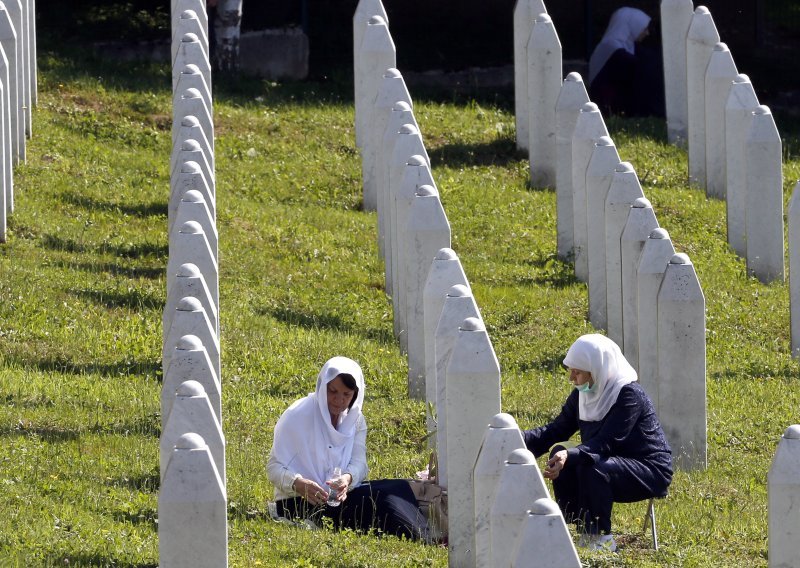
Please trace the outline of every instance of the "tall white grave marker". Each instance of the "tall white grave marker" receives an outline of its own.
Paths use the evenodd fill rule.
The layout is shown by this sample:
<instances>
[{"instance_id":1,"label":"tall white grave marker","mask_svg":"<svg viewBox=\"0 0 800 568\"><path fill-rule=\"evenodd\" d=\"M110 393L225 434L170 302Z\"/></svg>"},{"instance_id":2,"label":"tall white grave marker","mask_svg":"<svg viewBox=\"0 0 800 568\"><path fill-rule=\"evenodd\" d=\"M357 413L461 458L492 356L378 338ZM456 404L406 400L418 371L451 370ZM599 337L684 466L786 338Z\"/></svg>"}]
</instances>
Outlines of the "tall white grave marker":
<instances>
[{"instance_id":1,"label":"tall white grave marker","mask_svg":"<svg viewBox=\"0 0 800 568\"><path fill-rule=\"evenodd\" d=\"M574 253L575 273L577 278L584 282L588 282L588 229L586 223L587 215L586 170L597 140L603 136L609 136L600 111L596 104L591 102L583 105L578 116L572 138L572 177L573 193Z\"/></svg>"},{"instance_id":2,"label":"tall white grave marker","mask_svg":"<svg viewBox=\"0 0 800 568\"><path fill-rule=\"evenodd\" d=\"M361 45L367 24L372 16L377 15L381 17L388 26L389 20L387 14L381 0L359 0L353 18L353 49L354 77L355 83L354 88L354 92L356 104L360 105L359 98L362 89L359 60L361 52ZM363 143L361 136L362 136L358 120L358 110L356 110L356 146L361 147Z\"/></svg>"},{"instance_id":3,"label":"tall white grave marker","mask_svg":"<svg viewBox=\"0 0 800 568\"><path fill-rule=\"evenodd\" d=\"M543 0L517 0L513 12L514 88L516 129L516 141L518 149L528 149L529 139L529 119L528 74L527 46L534 20L537 15L547 12Z\"/></svg>"},{"instance_id":4,"label":"tall white grave marker","mask_svg":"<svg viewBox=\"0 0 800 568\"><path fill-rule=\"evenodd\" d=\"M783 202L782 142L771 113L767 106L761 105L753 113L753 118L745 142L746 216L746 250L747 270L762 282L767 283L777 280L782 281L784 277Z\"/></svg>"},{"instance_id":5,"label":"tall white grave marker","mask_svg":"<svg viewBox=\"0 0 800 568\"><path fill-rule=\"evenodd\" d=\"M21 84L23 71L20 62L20 55L17 45L17 35L9 12L4 4L0 1L0 46L5 53L8 70L8 82L4 84L4 88L8 90L8 96L10 107L10 126L12 149L12 156L15 164L25 159L25 115L22 108L24 101L24 92Z\"/></svg>"},{"instance_id":6,"label":"tall white grave marker","mask_svg":"<svg viewBox=\"0 0 800 568\"><path fill-rule=\"evenodd\" d=\"M726 194L726 183L725 168L726 164L725 107L732 82L736 77L738 73L730 51L725 43L720 42L715 45L708 63L705 80L706 153L706 173L707 179L706 190L707 196L724 199Z\"/></svg>"},{"instance_id":7,"label":"tall white grave marker","mask_svg":"<svg viewBox=\"0 0 800 568\"><path fill-rule=\"evenodd\" d=\"M569 258L572 253L574 243L572 172L572 137L580 110L583 105L589 102L589 97L580 74L572 72L567 75L562 84L556 106L556 167L557 251L558 257L565 260Z\"/></svg>"},{"instance_id":8,"label":"tall white grave marker","mask_svg":"<svg viewBox=\"0 0 800 568\"><path fill-rule=\"evenodd\" d=\"M768 485L768 556L770 568L787 568L800 566L800 548L797 544L800 537L800 509L797 498L800 493L800 425L792 425L786 429L779 443L767 477Z\"/></svg>"},{"instance_id":9,"label":"tall white grave marker","mask_svg":"<svg viewBox=\"0 0 800 568\"><path fill-rule=\"evenodd\" d=\"M725 107L726 186L727 232L728 243L739 256L746 257L746 208L745 143L754 112L759 105L754 89L747 75L739 74L733 80Z\"/></svg>"},{"instance_id":10,"label":"tall white grave marker","mask_svg":"<svg viewBox=\"0 0 800 568\"><path fill-rule=\"evenodd\" d=\"M171 326L176 306L183 297L195 297L200 301L218 337L219 337L219 320L216 306L204 278L198 267L191 263L185 263L180 266L167 292L167 298L162 317L162 326L163 334L167 335Z\"/></svg>"},{"instance_id":11,"label":"tall white grave marker","mask_svg":"<svg viewBox=\"0 0 800 568\"><path fill-rule=\"evenodd\" d=\"M447 460L449 464L448 507L448 535L449 567L474 566L475 561L474 538L474 499L473 470L486 426L500 410L500 367L490 340L482 321L478 318L467 318L460 327L446 371L448 390L445 409L448 423Z\"/></svg>"},{"instance_id":12,"label":"tall white grave marker","mask_svg":"<svg viewBox=\"0 0 800 568\"><path fill-rule=\"evenodd\" d=\"M794 358L800 358L800 181L794 188L788 208L789 269L790 322L791 334L791 353Z\"/></svg>"},{"instance_id":13,"label":"tall white grave marker","mask_svg":"<svg viewBox=\"0 0 800 568\"><path fill-rule=\"evenodd\" d=\"M536 499L523 521L513 558L512 568L525 568L531 565L531 560L535 558L538 566L557 566L561 568L578 568L582 566L563 516L556 502L549 498Z\"/></svg>"},{"instance_id":14,"label":"tall white grave marker","mask_svg":"<svg viewBox=\"0 0 800 568\"><path fill-rule=\"evenodd\" d=\"M441 248L449 248L451 237L450 226L436 190L433 186L423 185L418 188L410 209L406 232L407 237L406 274L405 282L407 303L408 355L408 377L409 397L425 401L426 394L425 373L424 290L431 263Z\"/></svg>"},{"instance_id":15,"label":"tall white grave marker","mask_svg":"<svg viewBox=\"0 0 800 568\"><path fill-rule=\"evenodd\" d=\"M550 16L542 12L535 18L527 46L528 76L529 125L528 129L529 139L530 183L535 187L554 187L556 180L556 105L561 87L562 69L562 53L561 44Z\"/></svg>"},{"instance_id":16,"label":"tall white grave marker","mask_svg":"<svg viewBox=\"0 0 800 568\"><path fill-rule=\"evenodd\" d=\"M475 503L475 535L476 567L491 567L491 532L490 527L491 511L500 477L504 467L504 461L513 450L526 449L521 432L513 417L505 413L500 413L493 417L486 430L474 469Z\"/></svg>"},{"instance_id":17,"label":"tall white grave marker","mask_svg":"<svg viewBox=\"0 0 800 568\"><path fill-rule=\"evenodd\" d=\"M673 453L677 467L686 470L707 468L706 347L705 316L705 301L694 267L686 254L678 253L673 256L666 270L658 296L658 364L659 418Z\"/></svg>"},{"instance_id":18,"label":"tall white grave marker","mask_svg":"<svg viewBox=\"0 0 800 568\"><path fill-rule=\"evenodd\" d=\"M687 100L687 86L686 82L687 72L686 39L694 9L692 0L662 0L660 4L666 111L667 119L668 139L671 144L685 145L688 133Z\"/></svg>"},{"instance_id":19,"label":"tall white grave marker","mask_svg":"<svg viewBox=\"0 0 800 568\"><path fill-rule=\"evenodd\" d=\"M688 137L689 179L690 183L702 187L706 185L705 77L706 71L714 46L721 40L710 12L705 6L700 6L695 9L686 38L687 76Z\"/></svg>"},{"instance_id":20,"label":"tall white grave marker","mask_svg":"<svg viewBox=\"0 0 800 568\"><path fill-rule=\"evenodd\" d=\"M182 568L227 568L227 505L226 490L207 445L201 436L195 433L187 433L179 438L169 460L169 465L160 487L158 501L158 515L159 565L163 567Z\"/></svg>"},{"instance_id":21,"label":"tall white grave marker","mask_svg":"<svg viewBox=\"0 0 800 568\"><path fill-rule=\"evenodd\" d=\"M176 345L168 367L164 375L161 397L161 420L162 430L164 429L170 414L178 387L186 381L195 380L201 384L207 396L218 422L222 425L221 400L221 386L217 377L212 363L205 348L199 338L193 335L185 335L179 339Z\"/></svg>"},{"instance_id":22,"label":"tall white grave marker","mask_svg":"<svg viewBox=\"0 0 800 568\"><path fill-rule=\"evenodd\" d=\"M588 257L589 318L595 329L607 329L607 303L605 239L605 203L616 168L621 162L611 137L603 136L598 139L588 165L586 173Z\"/></svg>"},{"instance_id":23,"label":"tall white grave marker","mask_svg":"<svg viewBox=\"0 0 800 568\"><path fill-rule=\"evenodd\" d=\"M637 312L638 328L638 375L640 384L649 395L657 412L659 408L658 389L658 340L657 297L667 265L675 252L667 231L661 227L652 231L643 247L637 270L638 288L637 298L638 308Z\"/></svg>"},{"instance_id":24,"label":"tall white grave marker","mask_svg":"<svg viewBox=\"0 0 800 568\"><path fill-rule=\"evenodd\" d=\"M165 374L170 365L172 355L174 355L175 347L184 335L196 335L205 346L217 377L221 380L220 349L220 344L211 323L206 314L200 301L193 297L186 297L181 300L176 307L171 328L168 333L164 335L164 345L162 351L162 373Z\"/></svg>"}]
</instances>

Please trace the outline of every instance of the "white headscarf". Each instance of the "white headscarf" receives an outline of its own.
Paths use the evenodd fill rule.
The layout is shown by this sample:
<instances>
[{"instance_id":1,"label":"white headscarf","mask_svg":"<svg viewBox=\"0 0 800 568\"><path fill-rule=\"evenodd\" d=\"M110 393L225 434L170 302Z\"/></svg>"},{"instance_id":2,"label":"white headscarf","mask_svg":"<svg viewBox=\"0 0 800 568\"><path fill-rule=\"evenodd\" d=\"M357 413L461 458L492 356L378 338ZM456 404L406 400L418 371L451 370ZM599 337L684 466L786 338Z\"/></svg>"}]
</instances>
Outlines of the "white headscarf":
<instances>
[{"instance_id":1,"label":"white headscarf","mask_svg":"<svg viewBox=\"0 0 800 568\"><path fill-rule=\"evenodd\" d=\"M622 7L613 13L603 37L593 52L589 62L589 83L591 83L617 49L623 49L630 54L634 54L636 40L649 25L651 18L644 12L636 8Z\"/></svg>"},{"instance_id":2,"label":"white headscarf","mask_svg":"<svg viewBox=\"0 0 800 568\"><path fill-rule=\"evenodd\" d=\"M577 339L570 348L563 362L568 367L590 372L594 381L592 392L579 392L579 419L586 421L601 421L616 401L621 387L637 380L636 372L627 361L615 342L601 334L587 334Z\"/></svg>"},{"instance_id":3,"label":"white headscarf","mask_svg":"<svg viewBox=\"0 0 800 568\"><path fill-rule=\"evenodd\" d=\"M275 426L272 453L277 460L298 473L322 486L334 467L340 467L343 471L350 463L358 419L361 415L365 388L362 370L356 362L346 357L335 357L327 361L317 377L316 391L295 402L284 412ZM355 379L358 391L351 407L341 414L338 426L333 428L327 404L327 384L341 374L349 374Z\"/></svg>"}]
</instances>

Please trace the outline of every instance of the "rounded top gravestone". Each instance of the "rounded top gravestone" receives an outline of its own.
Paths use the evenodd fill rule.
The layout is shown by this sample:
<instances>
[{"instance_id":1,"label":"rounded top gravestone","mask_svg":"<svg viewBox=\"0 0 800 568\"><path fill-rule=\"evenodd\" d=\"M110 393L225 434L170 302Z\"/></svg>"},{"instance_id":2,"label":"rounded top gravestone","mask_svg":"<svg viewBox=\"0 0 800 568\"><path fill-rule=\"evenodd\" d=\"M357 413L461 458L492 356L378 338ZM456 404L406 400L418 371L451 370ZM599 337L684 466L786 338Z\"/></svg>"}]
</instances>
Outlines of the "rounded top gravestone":
<instances>
[{"instance_id":1,"label":"rounded top gravestone","mask_svg":"<svg viewBox=\"0 0 800 568\"><path fill-rule=\"evenodd\" d=\"M205 390L199 382L195 380L188 380L180 384L177 390L177 396L189 397L202 396L205 394Z\"/></svg>"},{"instance_id":2,"label":"rounded top gravestone","mask_svg":"<svg viewBox=\"0 0 800 568\"><path fill-rule=\"evenodd\" d=\"M199 126L200 124L199 120L195 116L191 115L185 115L181 120L181 126L190 128Z\"/></svg>"},{"instance_id":3,"label":"rounded top gravestone","mask_svg":"<svg viewBox=\"0 0 800 568\"><path fill-rule=\"evenodd\" d=\"M685 265L690 265L692 264L688 255L684 253L675 253L670 260L670 264Z\"/></svg>"},{"instance_id":4,"label":"rounded top gravestone","mask_svg":"<svg viewBox=\"0 0 800 568\"><path fill-rule=\"evenodd\" d=\"M492 419L489 425L492 428L514 428L518 426L514 418L510 414L504 413L497 413Z\"/></svg>"},{"instance_id":5,"label":"rounded top gravestone","mask_svg":"<svg viewBox=\"0 0 800 568\"><path fill-rule=\"evenodd\" d=\"M201 274L198 267L192 263L183 263L178 269L176 275L179 277L197 277Z\"/></svg>"},{"instance_id":6,"label":"rounded top gravestone","mask_svg":"<svg viewBox=\"0 0 800 568\"><path fill-rule=\"evenodd\" d=\"M447 294L448 297L465 297L470 295L469 287L460 284L452 286L448 291Z\"/></svg>"},{"instance_id":7,"label":"rounded top gravestone","mask_svg":"<svg viewBox=\"0 0 800 568\"><path fill-rule=\"evenodd\" d=\"M385 25L386 23L382 16L376 15L372 15L368 21L368 25Z\"/></svg>"},{"instance_id":8,"label":"rounded top gravestone","mask_svg":"<svg viewBox=\"0 0 800 568\"><path fill-rule=\"evenodd\" d=\"M530 514L541 515L547 515L560 514L560 510L556 502L548 498L541 498L536 500L530 510Z\"/></svg>"},{"instance_id":9,"label":"rounded top gravestone","mask_svg":"<svg viewBox=\"0 0 800 568\"><path fill-rule=\"evenodd\" d=\"M643 197L639 197L632 203L632 207L635 208L647 208L651 207L651 203L648 199Z\"/></svg>"},{"instance_id":10,"label":"rounded top gravestone","mask_svg":"<svg viewBox=\"0 0 800 568\"><path fill-rule=\"evenodd\" d=\"M183 298L179 301L176 309L182 311L198 311L203 310L202 304L199 299L194 297L188 296Z\"/></svg>"},{"instance_id":11,"label":"rounded top gravestone","mask_svg":"<svg viewBox=\"0 0 800 568\"><path fill-rule=\"evenodd\" d=\"M201 151L200 143L193 139L188 139L184 140L181 146L181 150L186 151Z\"/></svg>"},{"instance_id":12,"label":"rounded top gravestone","mask_svg":"<svg viewBox=\"0 0 800 568\"><path fill-rule=\"evenodd\" d=\"M194 161L187 161L182 164L181 169L181 173L193 174L197 174L202 173L202 171L198 163Z\"/></svg>"},{"instance_id":13,"label":"rounded top gravestone","mask_svg":"<svg viewBox=\"0 0 800 568\"><path fill-rule=\"evenodd\" d=\"M535 464L536 462L535 458L531 452L526 449L516 449L510 453L508 459L505 461L509 464L520 465Z\"/></svg>"},{"instance_id":14,"label":"rounded top gravestone","mask_svg":"<svg viewBox=\"0 0 800 568\"><path fill-rule=\"evenodd\" d=\"M583 82L582 76L577 72L572 71L574 72L570 72L565 78L564 81L567 82Z\"/></svg>"},{"instance_id":15,"label":"rounded top gravestone","mask_svg":"<svg viewBox=\"0 0 800 568\"><path fill-rule=\"evenodd\" d=\"M450 248L441 248L437 253L434 260L454 260L458 259L458 257L454 250Z\"/></svg>"},{"instance_id":16,"label":"rounded top gravestone","mask_svg":"<svg viewBox=\"0 0 800 568\"><path fill-rule=\"evenodd\" d=\"M422 197L426 197L438 195L438 193L434 187L426 184L419 187L416 191L416 195Z\"/></svg>"},{"instance_id":17,"label":"rounded top gravestone","mask_svg":"<svg viewBox=\"0 0 800 568\"><path fill-rule=\"evenodd\" d=\"M615 172L622 173L630 173L634 172L634 166L629 162L620 162L615 168Z\"/></svg>"},{"instance_id":18,"label":"rounded top gravestone","mask_svg":"<svg viewBox=\"0 0 800 568\"><path fill-rule=\"evenodd\" d=\"M198 222L194 221L188 221L181 226L180 233L187 234L202 234L202 226Z\"/></svg>"},{"instance_id":19,"label":"rounded top gravestone","mask_svg":"<svg viewBox=\"0 0 800 568\"><path fill-rule=\"evenodd\" d=\"M388 68L384 73L383 77L386 78L399 78L402 76L399 70L395 68Z\"/></svg>"},{"instance_id":20,"label":"rounded top gravestone","mask_svg":"<svg viewBox=\"0 0 800 568\"><path fill-rule=\"evenodd\" d=\"M404 134L407 135L412 134L416 134L418 131L415 125L408 123L403 125L402 125L399 131L400 134Z\"/></svg>"},{"instance_id":21,"label":"rounded top gravestone","mask_svg":"<svg viewBox=\"0 0 800 568\"><path fill-rule=\"evenodd\" d=\"M782 436L787 439L800 439L800 425L796 424L788 427Z\"/></svg>"},{"instance_id":22,"label":"rounded top gravestone","mask_svg":"<svg viewBox=\"0 0 800 568\"><path fill-rule=\"evenodd\" d=\"M408 160L407 164L412 166L419 167L427 165L427 163L424 157L420 155L412 155Z\"/></svg>"},{"instance_id":23,"label":"rounded top gravestone","mask_svg":"<svg viewBox=\"0 0 800 568\"><path fill-rule=\"evenodd\" d=\"M541 13L536 16L535 20L535 23L550 23L552 22L552 18L546 13Z\"/></svg>"},{"instance_id":24,"label":"rounded top gravestone","mask_svg":"<svg viewBox=\"0 0 800 568\"><path fill-rule=\"evenodd\" d=\"M614 142L610 136L602 136L597 139L596 144L598 146L606 146L604 147L614 146Z\"/></svg>"},{"instance_id":25,"label":"rounded top gravestone","mask_svg":"<svg viewBox=\"0 0 800 568\"><path fill-rule=\"evenodd\" d=\"M193 335L183 335L179 340L176 345L176 349L190 351L197 351L202 350L203 346L202 342L197 336Z\"/></svg>"},{"instance_id":26,"label":"rounded top gravestone","mask_svg":"<svg viewBox=\"0 0 800 568\"><path fill-rule=\"evenodd\" d=\"M185 192L182 198L182 201L192 203L204 203L205 201L202 193L196 190L190 190Z\"/></svg>"},{"instance_id":27,"label":"rounded top gravestone","mask_svg":"<svg viewBox=\"0 0 800 568\"><path fill-rule=\"evenodd\" d=\"M656 228L650 233L649 238L654 239L669 239L669 235L666 229L660 228Z\"/></svg>"},{"instance_id":28,"label":"rounded top gravestone","mask_svg":"<svg viewBox=\"0 0 800 568\"><path fill-rule=\"evenodd\" d=\"M193 433L187 433L180 436L177 441L175 447L177 449L187 449L191 450L202 449L206 447L206 444L203 438L199 434Z\"/></svg>"},{"instance_id":29,"label":"rounded top gravestone","mask_svg":"<svg viewBox=\"0 0 800 568\"><path fill-rule=\"evenodd\" d=\"M485 331L485 327L481 319L473 317L465 319L461 326L459 327L460 331Z\"/></svg>"},{"instance_id":30,"label":"rounded top gravestone","mask_svg":"<svg viewBox=\"0 0 800 568\"><path fill-rule=\"evenodd\" d=\"M592 102L587 102L581 107L580 112L582 113L595 112L599 112L599 108L596 103Z\"/></svg>"}]
</instances>

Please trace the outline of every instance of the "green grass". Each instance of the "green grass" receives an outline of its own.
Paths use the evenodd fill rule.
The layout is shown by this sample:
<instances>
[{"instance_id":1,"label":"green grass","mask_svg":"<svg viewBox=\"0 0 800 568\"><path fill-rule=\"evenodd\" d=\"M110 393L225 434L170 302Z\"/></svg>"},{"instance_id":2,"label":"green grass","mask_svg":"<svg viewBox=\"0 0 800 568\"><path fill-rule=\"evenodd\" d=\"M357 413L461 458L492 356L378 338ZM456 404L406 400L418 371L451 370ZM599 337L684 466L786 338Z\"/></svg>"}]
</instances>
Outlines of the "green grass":
<instances>
[{"instance_id":1,"label":"green grass","mask_svg":"<svg viewBox=\"0 0 800 568\"><path fill-rule=\"evenodd\" d=\"M0 566L156 566L161 310L165 298L166 212L170 142L169 69L147 65L125 69L47 51L40 56L40 97L26 164L15 169L16 203L8 243L0 247L0 464L0 507L6 514L0 529ZM447 566L445 549L351 533L309 532L270 522L265 507L273 492L264 470L274 424L286 405L311 390L319 367L334 353L353 357L363 365L367 381L366 410L371 477L408 477L426 464L423 404L406 399L406 365L392 337L391 304L383 293L382 266L376 254L376 215L361 211L360 164L354 147L349 86L336 83L285 84L220 78L215 81L223 373L223 424L227 439L231 566ZM656 554L640 532L645 503L617 506L613 519L625 548L621 555L585 559L593 566L766 566L766 472L781 432L797 419L797 365L789 357L788 286L765 286L746 276L744 264L725 245L724 205L684 186L686 155L664 143L664 128L652 121L612 120L608 122L623 158L634 163L662 224L695 264L707 299L709 470L677 474L668 499L657 506L663 548ZM527 188L527 162L513 150L513 118L503 97L474 100L417 96L416 106L453 236L501 364L503 406L524 428L539 425L557 413L569 389L559 363L571 341L588 330L586 289L555 256L555 197L552 191ZM786 198L800 173L796 153L786 162Z\"/></svg>"}]
</instances>

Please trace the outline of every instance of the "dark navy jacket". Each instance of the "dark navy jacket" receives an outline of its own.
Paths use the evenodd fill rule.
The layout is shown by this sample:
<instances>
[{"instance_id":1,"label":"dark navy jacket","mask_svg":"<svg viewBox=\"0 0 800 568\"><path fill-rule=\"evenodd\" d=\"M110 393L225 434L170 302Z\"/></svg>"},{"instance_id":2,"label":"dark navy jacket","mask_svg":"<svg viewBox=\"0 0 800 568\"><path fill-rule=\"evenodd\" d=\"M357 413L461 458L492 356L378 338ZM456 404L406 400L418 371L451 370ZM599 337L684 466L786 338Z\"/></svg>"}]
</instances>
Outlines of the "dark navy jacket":
<instances>
[{"instance_id":1,"label":"dark navy jacket","mask_svg":"<svg viewBox=\"0 0 800 568\"><path fill-rule=\"evenodd\" d=\"M603 420L595 422L583 421L579 419L578 401L579 393L576 389L569 395L559 415L548 425L523 432L524 440L528 449L537 457L549 452L553 445L570 439L576 431L580 431L581 444L568 450L567 466L578 463L595 463L613 457L633 459L647 466L652 471L653 477L647 485L651 486L653 494L659 496L665 495L673 475L671 452L651 401L637 381L621 387L616 403L609 410Z\"/></svg>"}]
</instances>

